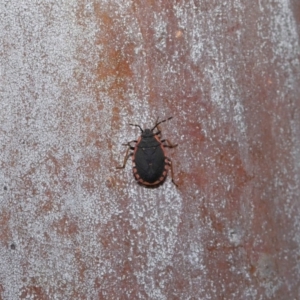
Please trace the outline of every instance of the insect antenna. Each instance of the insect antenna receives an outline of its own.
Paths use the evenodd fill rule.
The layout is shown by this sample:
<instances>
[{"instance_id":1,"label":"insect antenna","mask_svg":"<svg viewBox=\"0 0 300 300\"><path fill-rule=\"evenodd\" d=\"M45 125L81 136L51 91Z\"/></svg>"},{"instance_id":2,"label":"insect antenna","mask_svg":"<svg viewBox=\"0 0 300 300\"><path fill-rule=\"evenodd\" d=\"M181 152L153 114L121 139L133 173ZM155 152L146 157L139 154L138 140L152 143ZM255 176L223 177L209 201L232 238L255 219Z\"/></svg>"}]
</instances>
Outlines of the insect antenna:
<instances>
[{"instance_id":1,"label":"insect antenna","mask_svg":"<svg viewBox=\"0 0 300 300\"><path fill-rule=\"evenodd\" d=\"M163 120L159 122L157 122L157 120L155 126L150 130L152 131L159 125L162 123L167 121L173 118L174 117L170 117L167 119Z\"/></svg>"},{"instance_id":2,"label":"insect antenna","mask_svg":"<svg viewBox=\"0 0 300 300\"><path fill-rule=\"evenodd\" d=\"M142 133L143 133L143 131L141 127L139 126L141 125L134 124L130 124L128 125L139 127Z\"/></svg>"}]
</instances>

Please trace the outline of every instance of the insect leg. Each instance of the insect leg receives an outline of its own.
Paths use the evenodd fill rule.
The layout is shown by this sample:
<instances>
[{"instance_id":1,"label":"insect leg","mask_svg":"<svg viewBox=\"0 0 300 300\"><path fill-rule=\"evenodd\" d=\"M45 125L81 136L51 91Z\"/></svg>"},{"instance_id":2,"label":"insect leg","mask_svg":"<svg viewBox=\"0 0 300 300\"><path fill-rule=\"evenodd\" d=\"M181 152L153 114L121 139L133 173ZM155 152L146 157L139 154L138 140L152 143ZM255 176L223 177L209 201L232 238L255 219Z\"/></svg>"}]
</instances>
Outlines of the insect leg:
<instances>
[{"instance_id":1,"label":"insect leg","mask_svg":"<svg viewBox=\"0 0 300 300\"><path fill-rule=\"evenodd\" d=\"M178 187L178 183L177 185L174 180L174 176L173 167L171 159L167 157L168 163L170 167L171 171L171 173L172 183L177 187Z\"/></svg>"},{"instance_id":2,"label":"insect leg","mask_svg":"<svg viewBox=\"0 0 300 300\"><path fill-rule=\"evenodd\" d=\"M131 143L135 142L136 144L137 142L137 140L134 140L130 141L126 143L125 143L121 145L127 146L132 150L134 150L134 148L135 147L131 146Z\"/></svg>"},{"instance_id":3,"label":"insect leg","mask_svg":"<svg viewBox=\"0 0 300 300\"><path fill-rule=\"evenodd\" d=\"M167 139L161 140L162 143L166 142L168 144L163 144L164 147L173 148L177 147L179 145L177 144L173 144Z\"/></svg>"},{"instance_id":4,"label":"insect leg","mask_svg":"<svg viewBox=\"0 0 300 300\"><path fill-rule=\"evenodd\" d=\"M127 150L124 158L123 165L121 166L116 167L117 169L121 169L125 168L126 164L127 161L129 157L133 155L133 151L132 153L129 153L129 150L131 150L131 147L130 144Z\"/></svg>"},{"instance_id":5,"label":"insect leg","mask_svg":"<svg viewBox=\"0 0 300 300\"><path fill-rule=\"evenodd\" d=\"M158 135L161 140L161 134L162 136L161 131L162 130L158 130L155 134L154 132L154 135Z\"/></svg>"}]
</instances>

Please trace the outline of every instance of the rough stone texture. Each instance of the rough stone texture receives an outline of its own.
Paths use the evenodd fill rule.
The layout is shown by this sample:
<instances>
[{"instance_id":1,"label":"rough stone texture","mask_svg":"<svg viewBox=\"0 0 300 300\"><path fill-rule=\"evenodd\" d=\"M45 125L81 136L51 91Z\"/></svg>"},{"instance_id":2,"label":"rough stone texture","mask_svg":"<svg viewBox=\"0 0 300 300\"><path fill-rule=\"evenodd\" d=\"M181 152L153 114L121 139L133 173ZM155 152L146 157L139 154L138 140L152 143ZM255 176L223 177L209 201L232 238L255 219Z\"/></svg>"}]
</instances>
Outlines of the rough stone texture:
<instances>
[{"instance_id":1,"label":"rough stone texture","mask_svg":"<svg viewBox=\"0 0 300 300\"><path fill-rule=\"evenodd\" d=\"M300 6L297 0L218 1L214 0L160 0L38 1L13 0L0 2L0 255L0 299L292 299L300 299L300 185L300 73L299 62ZM160 188L148 189L136 184L129 163L123 172L114 168L122 162L126 149L122 144L137 137L140 131L129 126L130 121L150 127L158 117L175 117L162 125L164 136L179 144L178 148L167 151L173 162L178 189L171 183L170 176Z\"/></svg>"}]
</instances>

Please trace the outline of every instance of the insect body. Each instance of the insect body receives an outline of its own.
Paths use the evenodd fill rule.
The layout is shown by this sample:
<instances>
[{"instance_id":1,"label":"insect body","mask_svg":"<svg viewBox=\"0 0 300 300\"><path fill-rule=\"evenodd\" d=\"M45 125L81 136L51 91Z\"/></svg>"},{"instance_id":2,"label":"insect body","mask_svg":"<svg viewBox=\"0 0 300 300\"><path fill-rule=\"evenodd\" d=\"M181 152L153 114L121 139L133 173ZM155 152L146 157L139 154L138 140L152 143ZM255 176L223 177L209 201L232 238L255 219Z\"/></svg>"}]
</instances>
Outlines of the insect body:
<instances>
[{"instance_id":1,"label":"insect body","mask_svg":"<svg viewBox=\"0 0 300 300\"><path fill-rule=\"evenodd\" d=\"M164 182L166 178L169 169L171 168L172 182L177 186L173 179L173 171L171 159L165 155L165 147L173 148L177 146L170 143L167 139L161 140L161 131L159 128L160 124L168 120L172 119L172 117L159 122L157 121L155 125L152 129L147 129L143 130L138 124L129 124L133 126L139 127L141 131L141 135L138 139L125 144L128 148L124 160L123 165L116 168L121 169L125 168L126 163L129 157L132 156L134 178L141 184L147 186L157 186ZM134 146L130 145L135 142ZM154 132L155 128L158 131ZM133 150L133 153L128 151Z\"/></svg>"}]
</instances>

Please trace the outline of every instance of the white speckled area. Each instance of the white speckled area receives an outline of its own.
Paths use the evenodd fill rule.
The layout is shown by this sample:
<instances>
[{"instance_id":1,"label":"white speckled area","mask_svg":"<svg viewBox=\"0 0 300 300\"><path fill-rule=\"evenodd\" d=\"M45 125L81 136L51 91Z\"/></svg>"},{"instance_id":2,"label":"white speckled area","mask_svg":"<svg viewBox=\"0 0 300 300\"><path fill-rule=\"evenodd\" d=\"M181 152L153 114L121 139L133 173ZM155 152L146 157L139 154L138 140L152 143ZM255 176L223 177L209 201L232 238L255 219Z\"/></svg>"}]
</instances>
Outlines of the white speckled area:
<instances>
[{"instance_id":1,"label":"white speckled area","mask_svg":"<svg viewBox=\"0 0 300 300\"><path fill-rule=\"evenodd\" d=\"M298 299L300 275L300 66L299 59L300 5L294 0L225 1L207 0L125 0L86 0L2 1L0 6L0 299L160 299L238 299ZM135 183L130 160L124 170L115 169L123 160L126 150L122 144L137 138L140 130L127 125L132 122L145 127L152 127L157 117L166 118L172 116L172 120L162 124L163 137L179 144L176 149L165 149L173 161L175 180L180 188L172 184L170 176L157 188L146 188Z\"/></svg>"}]
</instances>

